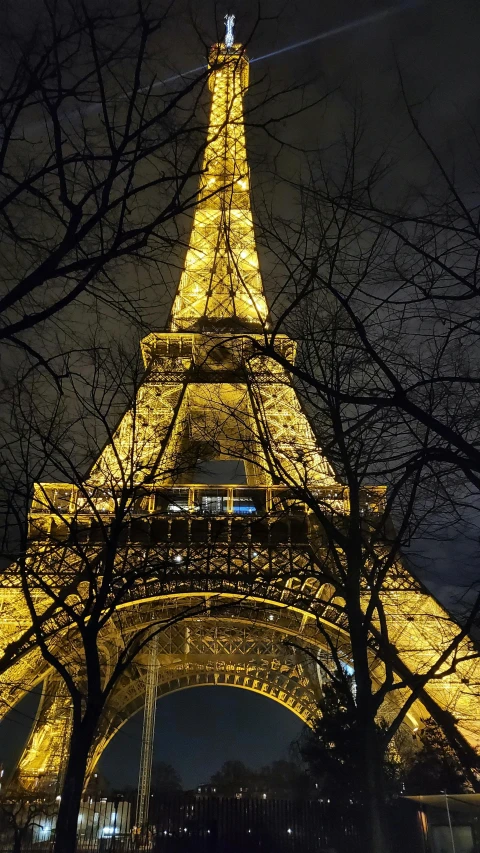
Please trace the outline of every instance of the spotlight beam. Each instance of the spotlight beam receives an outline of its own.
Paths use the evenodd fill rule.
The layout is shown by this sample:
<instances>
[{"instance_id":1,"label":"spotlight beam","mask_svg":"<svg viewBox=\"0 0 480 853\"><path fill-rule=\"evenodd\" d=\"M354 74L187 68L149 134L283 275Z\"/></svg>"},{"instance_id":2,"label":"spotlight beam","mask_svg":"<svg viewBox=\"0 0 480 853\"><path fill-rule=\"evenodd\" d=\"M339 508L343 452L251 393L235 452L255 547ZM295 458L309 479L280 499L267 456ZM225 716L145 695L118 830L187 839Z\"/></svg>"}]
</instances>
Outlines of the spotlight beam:
<instances>
[{"instance_id":1,"label":"spotlight beam","mask_svg":"<svg viewBox=\"0 0 480 853\"><path fill-rule=\"evenodd\" d=\"M286 46L254 58L250 59L250 64L260 62L310 45L365 26L376 23L389 17L420 5L425 1L423 0L409 0L398 5L388 7L380 11L349 22L318 34L314 36ZM206 70L208 65L204 64L184 72L173 75L160 81L156 81L152 85L141 88L139 92L149 91ZM64 113L64 117L83 116L91 114L100 110L103 105L99 102L94 102L86 106L70 110ZM36 129L44 123L37 121L27 126L25 130ZM127 93L114 100L123 100L128 98L131 93Z\"/></svg>"},{"instance_id":2,"label":"spotlight beam","mask_svg":"<svg viewBox=\"0 0 480 853\"><path fill-rule=\"evenodd\" d=\"M274 57L320 41L328 39L367 25L375 23L393 15L414 7L420 5L421 0L413 0L413 2L407 2L399 5L388 7L383 10L346 23L321 33L309 38L281 48L250 60L250 64Z\"/></svg>"},{"instance_id":3,"label":"spotlight beam","mask_svg":"<svg viewBox=\"0 0 480 853\"><path fill-rule=\"evenodd\" d=\"M258 57L250 58L250 65L254 63L266 60L317 42L322 41L365 26L376 23L387 18L422 4L423 0L408 0L410 1L397 5L388 7L380 11L346 23L330 29L314 36L286 46L262 55ZM205 70L207 66L203 65L185 72L177 74L162 81L157 81L152 87L161 86L198 72Z\"/></svg>"}]
</instances>

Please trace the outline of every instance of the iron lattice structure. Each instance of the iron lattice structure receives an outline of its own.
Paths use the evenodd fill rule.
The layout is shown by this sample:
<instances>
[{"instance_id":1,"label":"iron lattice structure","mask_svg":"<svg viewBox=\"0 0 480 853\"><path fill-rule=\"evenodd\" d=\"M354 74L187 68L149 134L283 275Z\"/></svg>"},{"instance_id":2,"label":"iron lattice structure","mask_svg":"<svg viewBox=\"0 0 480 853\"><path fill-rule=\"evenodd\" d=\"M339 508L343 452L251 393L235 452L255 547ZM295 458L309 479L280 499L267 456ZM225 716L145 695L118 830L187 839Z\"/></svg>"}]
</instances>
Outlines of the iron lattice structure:
<instances>
[{"instance_id":1,"label":"iron lattice structure","mask_svg":"<svg viewBox=\"0 0 480 853\"><path fill-rule=\"evenodd\" d=\"M159 634L156 634L150 642L147 670L145 682L144 703L144 720L142 737L137 805L136 816L136 823L138 827L145 827L148 822L148 816L154 743L158 676L159 652Z\"/></svg>"},{"instance_id":2,"label":"iron lattice structure","mask_svg":"<svg viewBox=\"0 0 480 853\"><path fill-rule=\"evenodd\" d=\"M347 512L348 493L336 482L287 374L274 359L255 355L254 344L269 318L259 270L251 208L242 101L248 82L248 62L241 46L214 45L210 56L212 105L200 192L184 267L167 331L148 335L141 343L147 373L134 405L127 413L81 488L64 483L37 483L30 515L30 543L27 561L54 583L56 575L75 576L79 554L70 544L73 524L85 554L94 561L101 553L99 520L106 524L114 516L115 496L127 480L136 490L130 504L118 565L150 566L148 578L140 575L101 634L102 659L106 678L128 634L159 619L170 620L191 604L205 603L204 612L171 625L157 639L157 696L198 685L221 684L248 689L275 700L307 722L315 716L322 681L316 664L298 646L326 656L325 630L348 661L349 649L342 603L316 570L316 557L325 545L323 533L308 507L297 499L294 486L304 484L337 515ZM43 692L36 720L19 764L20 779L26 787L57 783L70 719L69 698L59 679L44 662L33 639L25 639L22 658L1 679L0 708L4 713L28 691L41 685ZM415 673L425 672L456 632L445 612L403 568L397 567L383 596L392 647L402 665ZM105 710L90 761L91 773L106 745L130 716L144 706L149 648L119 679ZM480 732L476 703L480 666L475 660L464 660L449 677L426 688L441 706L455 714L469 742L478 743ZM0 596L2 615L0 639L3 648L21 635L31 622L15 568L4 576ZM207 486L190 480L198 459L241 459L245 465L246 485ZM79 651L67 618L53 625L51 646L71 660ZM365 489L365 515L380 511L384 489ZM278 334L275 346L293 360L295 343ZM413 728L426 713L418 702L409 710L408 721ZM32 594L39 612L47 605L40 585ZM372 658L372 677L381 676L382 662ZM467 639L460 647L459 657L468 656ZM163 566L156 576L150 567Z\"/></svg>"}]
</instances>

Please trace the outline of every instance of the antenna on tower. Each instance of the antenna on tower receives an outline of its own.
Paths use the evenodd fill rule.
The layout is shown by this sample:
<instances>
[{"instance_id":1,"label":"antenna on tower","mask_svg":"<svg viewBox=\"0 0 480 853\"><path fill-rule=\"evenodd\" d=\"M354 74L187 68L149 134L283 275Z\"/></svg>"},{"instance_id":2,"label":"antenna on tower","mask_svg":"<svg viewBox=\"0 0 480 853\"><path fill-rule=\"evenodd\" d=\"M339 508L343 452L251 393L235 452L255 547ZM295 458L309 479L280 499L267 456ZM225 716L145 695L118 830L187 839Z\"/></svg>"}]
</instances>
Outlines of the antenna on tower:
<instances>
[{"instance_id":1,"label":"antenna on tower","mask_svg":"<svg viewBox=\"0 0 480 853\"><path fill-rule=\"evenodd\" d=\"M235 15L231 14L231 15L226 14L224 18L225 26L226 29L224 42L227 49L229 49L233 46L234 42L234 33Z\"/></svg>"}]
</instances>

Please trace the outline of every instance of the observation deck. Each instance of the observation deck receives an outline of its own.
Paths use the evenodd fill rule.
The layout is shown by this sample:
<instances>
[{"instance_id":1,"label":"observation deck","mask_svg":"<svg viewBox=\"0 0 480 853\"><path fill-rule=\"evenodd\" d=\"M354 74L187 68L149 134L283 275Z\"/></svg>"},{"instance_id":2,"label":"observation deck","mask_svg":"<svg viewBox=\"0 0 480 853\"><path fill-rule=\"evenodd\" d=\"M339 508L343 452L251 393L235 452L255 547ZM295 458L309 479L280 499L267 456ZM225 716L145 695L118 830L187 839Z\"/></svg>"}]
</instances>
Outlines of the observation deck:
<instances>
[{"instance_id":1,"label":"observation deck","mask_svg":"<svg viewBox=\"0 0 480 853\"><path fill-rule=\"evenodd\" d=\"M245 542L253 541L273 545L307 545L312 534L319 538L319 523L316 515L305 501L299 499L294 490L282 486L212 485L194 483L171 486L144 486L135 492L121 513L128 541L157 543L218 542L224 541ZM93 542L105 537L104 530L118 512L121 493L116 495L99 488L83 489L64 483L36 483L30 516L30 539L50 537L65 540L75 528L75 533ZM342 517L348 512L349 497L347 488L327 486L311 490L311 498L326 512ZM385 487L372 486L362 491L362 512L367 519L370 514L381 512L384 506Z\"/></svg>"}]
</instances>

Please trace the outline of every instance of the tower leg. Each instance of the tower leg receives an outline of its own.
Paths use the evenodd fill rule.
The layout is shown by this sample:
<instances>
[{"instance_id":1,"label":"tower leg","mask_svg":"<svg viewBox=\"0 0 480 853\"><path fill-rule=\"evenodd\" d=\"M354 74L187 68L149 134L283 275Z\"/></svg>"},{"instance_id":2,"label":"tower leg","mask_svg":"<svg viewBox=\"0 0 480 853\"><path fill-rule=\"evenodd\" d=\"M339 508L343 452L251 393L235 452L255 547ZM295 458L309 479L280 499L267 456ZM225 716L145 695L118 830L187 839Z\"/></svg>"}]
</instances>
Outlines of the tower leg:
<instances>
[{"instance_id":1,"label":"tower leg","mask_svg":"<svg viewBox=\"0 0 480 853\"><path fill-rule=\"evenodd\" d=\"M26 790L41 791L46 794L58 795L61 787L67 759L71 728L71 699L63 682L57 675L51 675L45 680L39 706L34 724L26 746L19 762L17 780L19 785Z\"/></svg>"}]
</instances>

